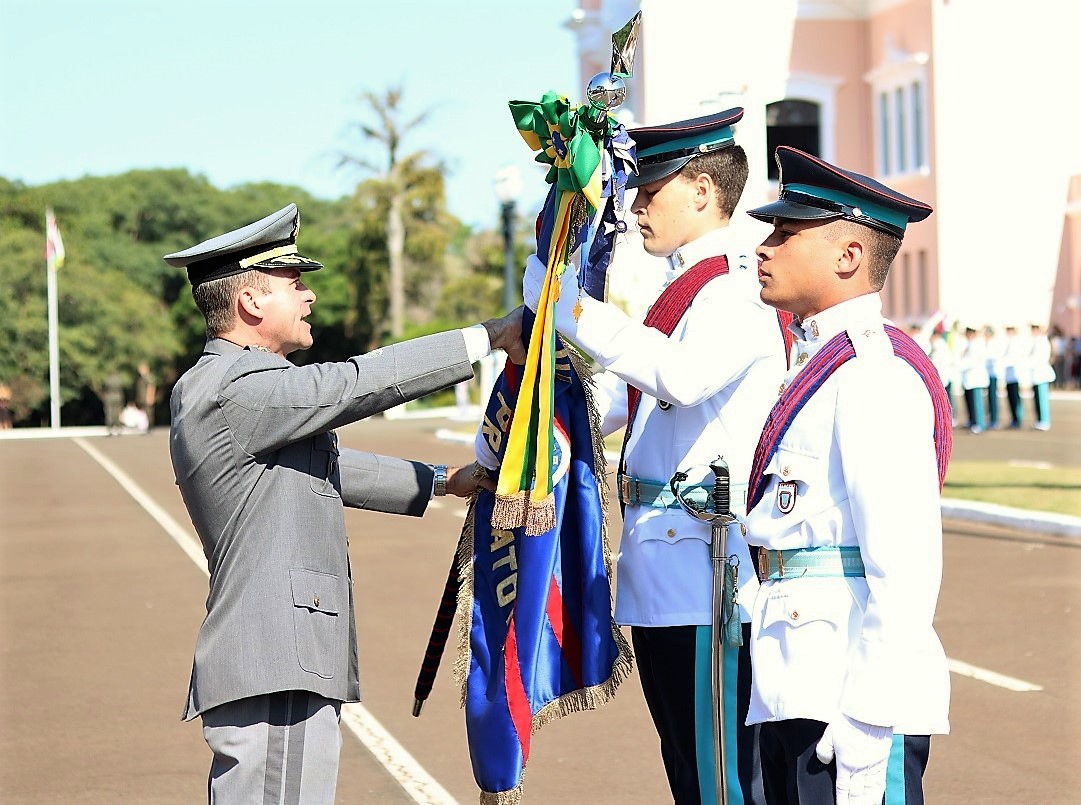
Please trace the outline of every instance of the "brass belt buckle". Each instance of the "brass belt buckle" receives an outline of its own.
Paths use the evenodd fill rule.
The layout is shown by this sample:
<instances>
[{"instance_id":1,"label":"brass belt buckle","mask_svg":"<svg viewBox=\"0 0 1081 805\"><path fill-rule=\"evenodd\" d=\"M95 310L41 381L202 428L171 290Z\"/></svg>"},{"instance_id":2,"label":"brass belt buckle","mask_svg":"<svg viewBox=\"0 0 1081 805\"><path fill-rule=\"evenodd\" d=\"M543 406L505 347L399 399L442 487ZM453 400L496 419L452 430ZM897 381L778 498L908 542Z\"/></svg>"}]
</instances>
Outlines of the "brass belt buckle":
<instances>
[{"instance_id":1,"label":"brass belt buckle","mask_svg":"<svg viewBox=\"0 0 1081 805\"><path fill-rule=\"evenodd\" d=\"M630 503L630 483L629 478L625 475L620 475L620 489L621 497L624 503Z\"/></svg>"}]
</instances>

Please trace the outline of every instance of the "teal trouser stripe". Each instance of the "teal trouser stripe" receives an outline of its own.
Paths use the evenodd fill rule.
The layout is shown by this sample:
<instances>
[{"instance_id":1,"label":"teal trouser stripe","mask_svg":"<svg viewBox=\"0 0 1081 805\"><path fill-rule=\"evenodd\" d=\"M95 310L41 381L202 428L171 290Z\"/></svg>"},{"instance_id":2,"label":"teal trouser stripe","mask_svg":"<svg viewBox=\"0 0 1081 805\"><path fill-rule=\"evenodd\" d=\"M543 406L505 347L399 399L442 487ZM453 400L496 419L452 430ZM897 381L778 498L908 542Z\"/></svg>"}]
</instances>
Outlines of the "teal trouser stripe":
<instances>
[{"instance_id":1,"label":"teal trouser stripe","mask_svg":"<svg viewBox=\"0 0 1081 805\"><path fill-rule=\"evenodd\" d=\"M905 736L901 734L894 734L888 764L884 805L905 805L906 801L905 780L905 763L904 742Z\"/></svg>"},{"instance_id":2,"label":"teal trouser stripe","mask_svg":"<svg viewBox=\"0 0 1081 805\"><path fill-rule=\"evenodd\" d=\"M696 631L695 696L695 718L696 752L700 792L702 805L716 805L716 774L713 761L714 757L712 723L713 707L712 698L712 643L710 626L698 626ZM739 782L736 732L738 655L739 647L724 646L722 677L725 713L725 735L726 739L728 798L729 805L744 805L743 793Z\"/></svg>"}]
</instances>

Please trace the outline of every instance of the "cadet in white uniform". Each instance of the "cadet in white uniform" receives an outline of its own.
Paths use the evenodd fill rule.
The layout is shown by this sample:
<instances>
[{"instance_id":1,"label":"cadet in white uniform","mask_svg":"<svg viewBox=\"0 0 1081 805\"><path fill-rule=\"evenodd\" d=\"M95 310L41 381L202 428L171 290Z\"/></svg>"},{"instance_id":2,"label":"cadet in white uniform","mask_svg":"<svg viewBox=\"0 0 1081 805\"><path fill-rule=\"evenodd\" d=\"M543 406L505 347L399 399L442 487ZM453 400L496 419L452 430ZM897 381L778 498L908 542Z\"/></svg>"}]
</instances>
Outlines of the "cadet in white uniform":
<instances>
[{"instance_id":1,"label":"cadet in white uniform","mask_svg":"<svg viewBox=\"0 0 1081 805\"><path fill-rule=\"evenodd\" d=\"M709 525L684 513L669 491L669 481L678 470L691 470L692 495L704 496L703 485L713 486L708 463L722 454L735 481L746 479L756 438L786 368L784 331L776 312L760 301L753 247L734 238L727 225L748 177L746 154L733 141L732 125L743 116L740 108L705 117L631 132L637 146L639 172L627 185L639 188L633 206L648 253L669 258L668 284L643 321L633 320L615 306L582 296L579 318L572 313L579 296L572 271L566 271L555 321L558 331L594 358L605 371L596 378L605 435L628 424L628 385L642 392L621 457L620 498L626 509L617 570L616 621L631 628L639 676L661 743L661 751L675 803L714 802L715 794L711 716L710 639L712 580ZM749 694L749 657L746 647L726 651L724 693L727 701L729 802L763 802L756 762L755 730L743 725ZM736 535L729 537L728 550L739 557L739 602L752 602L758 585L745 543ZM524 301L535 308L546 269L533 257L525 277ZM732 510L744 513L745 483L733 484ZM665 310L674 329L670 337L657 328Z\"/></svg>"},{"instance_id":2,"label":"cadet in white uniform","mask_svg":"<svg viewBox=\"0 0 1081 805\"><path fill-rule=\"evenodd\" d=\"M883 319L879 294L908 222L925 219L932 209L859 174L845 171L783 145L776 152L781 172L780 199L749 214L774 224L774 233L759 247L761 299L796 315L796 359L763 431L751 476L747 539L758 551L761 588L753 608L751 723L761 723L762 762L767 799L772 803L881 803L889 779L887 802L920 803L930 734L947 733L950 683L945 654L932 625L941 578L940 487L952 442L949 406L934 367L910 339Z\"/></svg>"}]
</instances>

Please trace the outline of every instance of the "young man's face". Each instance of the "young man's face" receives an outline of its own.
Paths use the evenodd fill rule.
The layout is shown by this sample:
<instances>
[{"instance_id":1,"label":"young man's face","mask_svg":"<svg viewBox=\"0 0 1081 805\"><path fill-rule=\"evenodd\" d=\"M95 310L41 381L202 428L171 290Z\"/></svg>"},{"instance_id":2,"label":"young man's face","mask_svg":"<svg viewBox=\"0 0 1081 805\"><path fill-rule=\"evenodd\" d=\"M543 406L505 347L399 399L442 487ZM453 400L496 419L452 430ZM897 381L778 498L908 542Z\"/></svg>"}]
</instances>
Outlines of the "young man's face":
<instances>
[{"instance_id":1,"label":"young man's face","mask_svg":"<svg viewBox=\"0 0 1081 805\"><path fill-rule=\"evenodd\" d=\"M756 250L760 260L759 272L760 296L763 302L777 308L791 312L801 319L814 315L834 303L829 294L835 272L834 268L840 249L836 238L830 236L829 220L801 220L774 218L774 231Z\"/></svg>"},{"instance_id":2,"label":"young man's face","mask_svg":"<svg viewBox=\"0 0 1081 805\"><path fill-rule=\"evenodd\" d=\"M696 210L696 197L699 190L697 184L685 178L678 172L654 182L639 187L631 209L637 216L637 224L642 235L645 250L653 256L668 257L680 247L694 239L695 235L692 229L693 217Z\"/></svg>"},{"instance_id":3,"label":"young man's face","mask_svg":"<svg viewBox=\"0 0 1081 805\"><path fill-rule=\"evenodd\" d=\"M260 295L259 303L263 313L260 332L266 346L278 355L284 357L294 351L311 347L313 343L310 324L304 319L311 314L311 307L317 296L301 279L301 273L295 269L266 269L262 271L267 277L271 289L270 293Z\"/></svg>"}]
</instances>

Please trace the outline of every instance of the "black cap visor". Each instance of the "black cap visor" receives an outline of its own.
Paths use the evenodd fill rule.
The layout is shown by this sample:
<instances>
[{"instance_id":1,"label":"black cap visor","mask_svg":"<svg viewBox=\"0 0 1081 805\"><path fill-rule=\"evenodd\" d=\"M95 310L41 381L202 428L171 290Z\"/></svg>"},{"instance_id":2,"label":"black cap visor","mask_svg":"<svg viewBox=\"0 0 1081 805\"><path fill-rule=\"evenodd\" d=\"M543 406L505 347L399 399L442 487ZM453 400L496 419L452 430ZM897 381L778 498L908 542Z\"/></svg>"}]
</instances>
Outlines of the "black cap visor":
<instances>
[{"instance_id":1,"label":"black cap visor","mask_svg":"<svg viewBox=\"0 0 1081 805\"><path fill-rule=\"evenodd\" d=\"M668 177L680 170L695 157L697 152L671 159L655 162L641 161L637 164L638 174L632 174L628 176L626 188L631 189L647 185Z\"/></svg>"},{"instance_id":2,"label":"black cap visor","mask_svg":"<svg viewBox=\"0 0 1081 805\"><path fill-rule=\"evenodd\" d=\"M775 218L799 220L816 220L842 217L842 213L838 211L826 210L821 208L782 199L748 211L748 215L756 219L772 224Z\"/></svg>"},{"instance_id":3,"label":"black cap visor","mask_svg":"<svg viewBox=\"0 0 1081 805\"><path fill-rule=\"evenodd\" d=\"M748 211L749 216L771 224L775 218L798 220L822 220L834 218L844 218L897 237L903 237L904 232L896 227L863 214L860 209L852 206L791 191L782 191L781 196L777 201ZM813 204L800 203L804 199L813 201Z\"/></svg>"}]
</instances>

